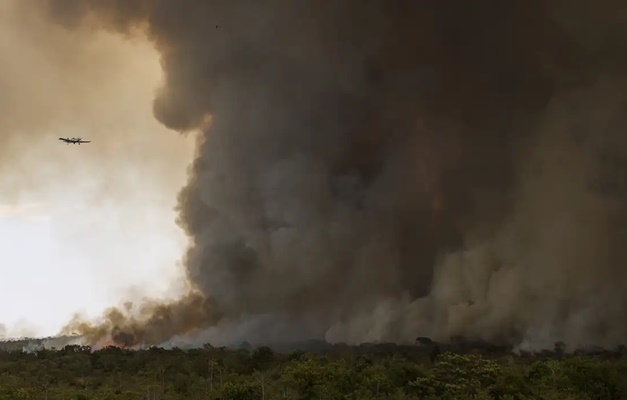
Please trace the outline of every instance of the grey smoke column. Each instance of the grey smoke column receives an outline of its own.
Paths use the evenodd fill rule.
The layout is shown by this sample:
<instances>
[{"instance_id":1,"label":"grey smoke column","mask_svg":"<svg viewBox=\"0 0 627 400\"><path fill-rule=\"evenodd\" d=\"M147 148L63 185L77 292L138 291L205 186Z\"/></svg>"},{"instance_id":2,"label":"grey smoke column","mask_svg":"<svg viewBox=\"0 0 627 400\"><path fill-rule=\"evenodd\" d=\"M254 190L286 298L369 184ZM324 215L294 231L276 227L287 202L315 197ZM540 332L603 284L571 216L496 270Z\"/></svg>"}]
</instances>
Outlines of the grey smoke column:
<instances>
[{"instance_id":1,"label":"grey smoke column","mask_svg":"<svg viewBox=\"0 0 627 400\"><path fill-rule=\"evenodd\" d=\"M603 175L619 176L616 165L600 171L602 149L610 145L623 158L625 139L608 136L602 141L592 123L626 125L609 115L585 119L587 92L601 72L610 80L619 74L609 67L624 62L610 49L591 60L578 38L585 29L585 12L571 11L565 18L539 1L345 1L332 3L283 1L115 1L48 0L50 18L73 27L91 12L103 25L126 33L143 26L161 53L167 81L154 103L155 116L168 127L184 132L204 125L210 115L212 125L203 132L188 183L179 196L180 224L193 241L185 260L186 275L198 293L159 310L171 310L143 322L112 313L104 326L80 328L102 336L111 330L126 340L158 342L214 326L226 326L249 315L262 314L303 321L303 327L283 330L278 340L300 335L325 335L330 340L384 340L411 341L420 334L443 338L455 334L509 342L568 339L575 344L591 340L608 345L620 342L626 336L624 279L626 259L610 229L608 202L614 202L612 218L623 215L624 192L600 193L591 185ZM595 103L621 104L622 99L606 97L607 88L595 86ZM585 126L575 126L576 136L561 122L576 116ZM556 237L542 230L552 225L560 247L546 249ZM589 213L592 223L572 219L582 212ZM566 210L561 221L551 221L557 212ZM593 301L592 293L611 291Z\"/></svg>"}]
</instances>

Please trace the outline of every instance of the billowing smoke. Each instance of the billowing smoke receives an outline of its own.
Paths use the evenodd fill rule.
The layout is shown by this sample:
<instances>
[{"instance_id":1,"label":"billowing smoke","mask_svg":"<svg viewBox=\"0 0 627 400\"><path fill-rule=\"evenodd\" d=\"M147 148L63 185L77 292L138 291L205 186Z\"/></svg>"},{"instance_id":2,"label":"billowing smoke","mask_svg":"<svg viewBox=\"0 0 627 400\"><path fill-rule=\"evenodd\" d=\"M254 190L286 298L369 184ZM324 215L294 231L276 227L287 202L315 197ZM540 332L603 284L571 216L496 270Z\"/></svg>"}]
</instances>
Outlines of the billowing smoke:
<instances>
[{"instance_id":1,"label":"billowing smoke","mask_svg":"<svg viewBox=\"0 0 627 400\"><path fill-rule=\"evenodd\" d=\"M626 203L627 195L626 77L624 4L608 0L583 7L583 2L504 1L347 1L336 2L179 0L47 0L48 17L70 28L87 24L131 35L144 29L160 53L166 80L154 102L154 116L167 127L183 132L202 129L188 183L179 194L180 225L192 241L184 262L191 295L169 305L150 301L138 311L115 308L96 326L75 320L67 329L81 331L95 341L110 336L119 343L160 343L172 340L286 340L298 337L318 337L351 343L380 340L410 342L418 335L444 340L456 336L540 347L561 340L572 346L591 343L610 347L627 339Z\"/></svg>"}]
</instances>

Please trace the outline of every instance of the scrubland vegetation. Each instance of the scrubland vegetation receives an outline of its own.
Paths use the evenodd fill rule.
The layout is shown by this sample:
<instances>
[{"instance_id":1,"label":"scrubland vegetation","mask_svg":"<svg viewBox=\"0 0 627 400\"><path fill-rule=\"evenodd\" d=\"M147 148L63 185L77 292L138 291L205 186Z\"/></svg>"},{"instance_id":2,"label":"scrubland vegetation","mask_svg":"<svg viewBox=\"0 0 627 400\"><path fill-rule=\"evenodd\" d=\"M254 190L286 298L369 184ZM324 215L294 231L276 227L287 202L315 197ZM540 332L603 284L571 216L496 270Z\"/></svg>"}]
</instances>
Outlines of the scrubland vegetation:
<instances>
[{"instance_id":1,"label":"scrubland vegetation","mask_svg":"<svg viewBox=\"0 0 627 400\"><path fill-rule=\"evenodd\" d=\"M69 345L59 350L40 349L32 352L6 349L0 352L0 400L38 399L58 400L207 399L243 400L300 399L548 399L563 400L586 399L627 399L627 356L624 349L592 355L565 355L560 351L518 355L507 352L483 351L463 354L437 350L433 347L381 345L351 346L340 345L309 352L279 353L267 347L233 350L206 345L202 348L189 350L152 348L139 351L110 347L95 351L88 347Z\"/></svg>"}]
</instances>

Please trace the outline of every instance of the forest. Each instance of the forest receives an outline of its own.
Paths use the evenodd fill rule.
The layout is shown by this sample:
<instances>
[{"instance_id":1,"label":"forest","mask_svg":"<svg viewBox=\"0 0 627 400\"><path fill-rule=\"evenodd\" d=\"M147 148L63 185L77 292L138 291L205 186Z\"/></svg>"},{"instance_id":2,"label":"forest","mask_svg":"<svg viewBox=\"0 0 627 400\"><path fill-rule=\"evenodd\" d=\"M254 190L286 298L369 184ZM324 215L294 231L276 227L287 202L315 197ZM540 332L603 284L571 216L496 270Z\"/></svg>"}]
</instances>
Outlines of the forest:
<instances>
[{"instance_id":1,"label":"forest","mask_svg":"<svg viewBox=\"0 0 627 400\"><path fill-rule=\"evenodd\" d=\"M616 350L566 354L558 343L554 350L537 353L517 353L494 347L454 349L436 344L401 346L391 344L310 346L308 351L280 351L266 346L254 348L246 344L234 349L205 344L202 348L188 349L151 347L140 351L111 346L96 350L87 346L67 345L59 349L40 347L26 351L16 344L0 346L0 400L40 399L51 400L141 400L215 399L234 400L308 399L547 399L564 400L587 399L627 399L627 353L623 346Z\"/></svg>"}]
</instances>

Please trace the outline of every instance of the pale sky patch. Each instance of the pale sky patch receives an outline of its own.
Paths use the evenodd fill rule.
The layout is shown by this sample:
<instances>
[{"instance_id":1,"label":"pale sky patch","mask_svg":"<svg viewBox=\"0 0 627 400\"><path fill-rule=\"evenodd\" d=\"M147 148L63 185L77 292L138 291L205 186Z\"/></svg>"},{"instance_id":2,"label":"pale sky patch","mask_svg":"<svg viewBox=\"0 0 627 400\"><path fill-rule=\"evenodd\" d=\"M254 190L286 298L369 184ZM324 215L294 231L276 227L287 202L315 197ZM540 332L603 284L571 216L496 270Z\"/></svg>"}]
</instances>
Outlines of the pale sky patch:
<instances>
[{"instance_id":1,"label":"pale sky patch","mask_svg":"<svg viewBox=\"0 0 627 400\"><path fill-rule=\"evenodd\" d=\"M180 264L188 240L175 222L176 195L186 180L186 170L193 157L194 140L164 128L152 115L152 100L162 81L158 52L141 36L131 40L105 32L71 32L42 20L36 14L20 15L14 10L15 0L6 0L0 6L0 92L0 139L4 145L0 149L0 327L0 335L11 336L27 334L54 335L77 312L96 318L104 309L124 301L150 297L175 296L183 278ZM57 137L80 137L92 143L80 145L65 145Z\"/></svg>"}]
</instances>

